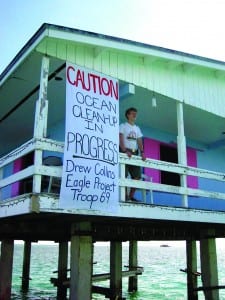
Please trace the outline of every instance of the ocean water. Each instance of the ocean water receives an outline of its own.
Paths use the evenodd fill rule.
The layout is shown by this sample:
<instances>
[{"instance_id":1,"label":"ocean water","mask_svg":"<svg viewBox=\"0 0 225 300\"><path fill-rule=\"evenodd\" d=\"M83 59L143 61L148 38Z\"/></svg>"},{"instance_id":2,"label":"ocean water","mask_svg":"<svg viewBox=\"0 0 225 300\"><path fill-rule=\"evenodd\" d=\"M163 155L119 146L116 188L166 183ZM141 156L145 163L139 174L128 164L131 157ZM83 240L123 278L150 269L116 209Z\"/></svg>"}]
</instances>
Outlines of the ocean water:
<instances>
[{"instance_id":1,"label":"ocean water","mask_svg":"<svg viewBox=\"0 0 225 300\"><path fill-rule=\"evenodd\" d=\"M138 265L144 267L144 273L138 277L138 291L133 293L127 293L128 282L128 278L123 278L123 295L126 299L139 300L149 299L154 300L166 299L170 300L182 300L187 299L186 292L186 273L179 271L186 267L185 243L174 243L169 247L160 247L160 244L149 243L140 243L138 247ZM23 244L15 244L13 270L12 293L11 299L33 300L42 299L56 299L56 288L50 282L50 277L57 277L53 272L57 270L58 250L58 244L47 245L32 243L31 262L30 277L31 277L29 290L26 294L21 293L21 283L23 252ZM94 253L94 273L104 273L109 271L109 243L96 243ZM225 285L225 247L217 247L218 261L219 285ZM123 243L123 266L128 264L128 243ZM103 295L93 294L92 300L105 299ZM225 290L220 290L220 299L225 300ZM199 291L199 300L205 299L203 293ZM109 281L105 281L100 284L103 286L109 286ZM200 276L198 278L198 286L202 285ZM201 271L199 266L198 271Z\"/></svg>"}]
</instances>

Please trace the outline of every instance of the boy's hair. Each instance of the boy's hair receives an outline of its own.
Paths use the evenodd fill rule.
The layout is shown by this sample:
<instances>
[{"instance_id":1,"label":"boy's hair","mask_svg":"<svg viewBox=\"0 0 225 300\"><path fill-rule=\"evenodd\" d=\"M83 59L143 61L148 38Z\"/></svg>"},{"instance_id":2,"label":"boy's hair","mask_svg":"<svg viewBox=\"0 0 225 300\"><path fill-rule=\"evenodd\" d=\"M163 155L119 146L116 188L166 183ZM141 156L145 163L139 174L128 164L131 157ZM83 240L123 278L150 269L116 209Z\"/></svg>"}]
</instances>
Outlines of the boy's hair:
<instances>
[{"instance_id":1,"label":"boy's hair","mask_svg":"<svg viewBox=\"0 0 225 300\"><path fill-rule=\"evenodd\" d=\"M125 113L126 118L128 119L128 114L133 111L136 112L137 112L137 109L133 107L131 107L127 109Z\"/></svg>"}]
</instances>

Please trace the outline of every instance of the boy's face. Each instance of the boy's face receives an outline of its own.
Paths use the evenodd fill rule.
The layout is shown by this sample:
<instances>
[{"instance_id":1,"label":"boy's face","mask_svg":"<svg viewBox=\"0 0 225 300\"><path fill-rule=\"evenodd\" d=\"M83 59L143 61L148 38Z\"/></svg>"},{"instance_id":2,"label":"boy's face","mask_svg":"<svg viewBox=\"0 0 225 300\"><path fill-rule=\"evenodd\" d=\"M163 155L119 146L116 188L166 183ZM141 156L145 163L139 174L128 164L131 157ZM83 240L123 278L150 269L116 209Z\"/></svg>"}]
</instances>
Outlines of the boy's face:
<instances>
[{"instance_id":1,"label":"boy's face","mask_svg":"<svg viewBox=\"0 0 225 300\"><path fill-rule=\"evenodd\" d=\"M137 112L133 111L131 111L127 116L129 121L133 121L134 122L135 121L137 116Z\"/></svg>"}]
</instances>

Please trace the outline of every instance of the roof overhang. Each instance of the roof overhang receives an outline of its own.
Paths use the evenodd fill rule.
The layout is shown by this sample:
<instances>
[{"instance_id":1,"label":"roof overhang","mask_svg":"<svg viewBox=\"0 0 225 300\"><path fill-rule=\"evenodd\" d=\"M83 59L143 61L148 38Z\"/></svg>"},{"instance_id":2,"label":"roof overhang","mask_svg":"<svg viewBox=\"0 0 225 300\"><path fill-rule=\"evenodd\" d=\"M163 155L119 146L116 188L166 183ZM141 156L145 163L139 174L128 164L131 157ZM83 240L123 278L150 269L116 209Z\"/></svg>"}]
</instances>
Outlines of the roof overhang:
<instances>
[{"instance_id":1,"label":"roof overhang","mask_svg":"<svg viewBox=\"0 0 225 300\"><path fill-rule=\"evenodd\" d=\"M1 74L0 77L0 86L7 78L21 63L21 62L35 50L37 46L47 38L51 38L84 44L102 48L114 49L118 51L123 51L140 55L148 59L148 57L152 57L169 60L177 64L181 63L184 64L196 65L223 71L225 71L225 64L224 62L207 58L178 51L133 41L125 39L82 30L52 24L44 23L25 45Z\"/></svg>"},{"instance_id":2,"label":"roof overhang","mask_svg":"<svg viewBox=\"0 0 225 300\"><path fill-rule=\"evenodd\" d=\"M17 145L12 142L12 135L15 141L20 137L20 143L24 142L32 137L34 108L35 102L38 97L41 65L42 58L44 53L38 50L46 43L51 40L58 42L73 43L93 48L97 55L106 49L111 49L120 53L128 53L132 55L140 57L144 61L165 60L173 67L182 64L193 66L209 68L225 74L225 63L180 52L163 48L91 32L49 24L43 24L30 40L26 44L7 67L0 76L0 101L1 105L0 118L0 130L6 145L1 145L0 153L10 150L5 146L9 144L12 149ZM164 95L157 95L157 100L160 110L153 110L150 103L146 107L147 100L152 96L151 91L138 87L136 93L129 97L129 103L133 105L137 105L141 115L140 125L147 126L146 121L150 122L151 126L160 130L167 129L171 133L176 134L177 127L176 120L176 102L172 100L170 106L166 105L167 97ZM186 118L186 133L189 138L214 146L224 146L223 139L219 134L224 130L224 118L202 111L201 114L204 121L193 129L192 120L188 117L196 114L196 121L198 124L198 112L191 107L186 106L185 110ZM53 52L50 60L49 81L49 100L57 102L60 97L65 99L65 82L56 82L53 77L57 74L65 79L65 61L56 57ZM50 112L49 122L52 124L56 123L59 110L56 105ZM121 101L121 111L124 111L126 106L125 101ZM207 135L203 135L205 128L208 128ZM11 124L16 124L16 130ZM123 117L123 112L121 112L121 120ZM218 143L221 139L223 143ZM52 97L54 92L56 96Z\"/></svg>"}]
</instances>

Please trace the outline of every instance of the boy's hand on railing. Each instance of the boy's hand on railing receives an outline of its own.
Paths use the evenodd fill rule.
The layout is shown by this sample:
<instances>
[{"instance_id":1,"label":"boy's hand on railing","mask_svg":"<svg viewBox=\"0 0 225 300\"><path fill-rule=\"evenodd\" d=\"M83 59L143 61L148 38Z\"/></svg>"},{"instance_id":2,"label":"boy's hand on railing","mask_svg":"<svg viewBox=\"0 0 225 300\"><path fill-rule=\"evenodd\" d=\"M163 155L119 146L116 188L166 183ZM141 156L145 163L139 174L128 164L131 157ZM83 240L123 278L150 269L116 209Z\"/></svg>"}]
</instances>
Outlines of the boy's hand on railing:
<instances>
[{"instance_id":1,"label":"boy's hand on railing","mask_svg":"<svg viewBox=\"0 0 225 300\"><path fill-rule=\"evenodd\" d=\"M128 150L125 151L125 152L130 159L132 156L132 152Z\"/></svg>"},{"instance_id":2,"label":"boy's hand on railing","mask_svg":"<svg viewBox=\"0 0 225 300\"><path fill-rule=\"evenodd\" d=\"M146 159L144 152L141 152L141 156L143 161L147 160Z\"/></svg>"}]
</instances>

